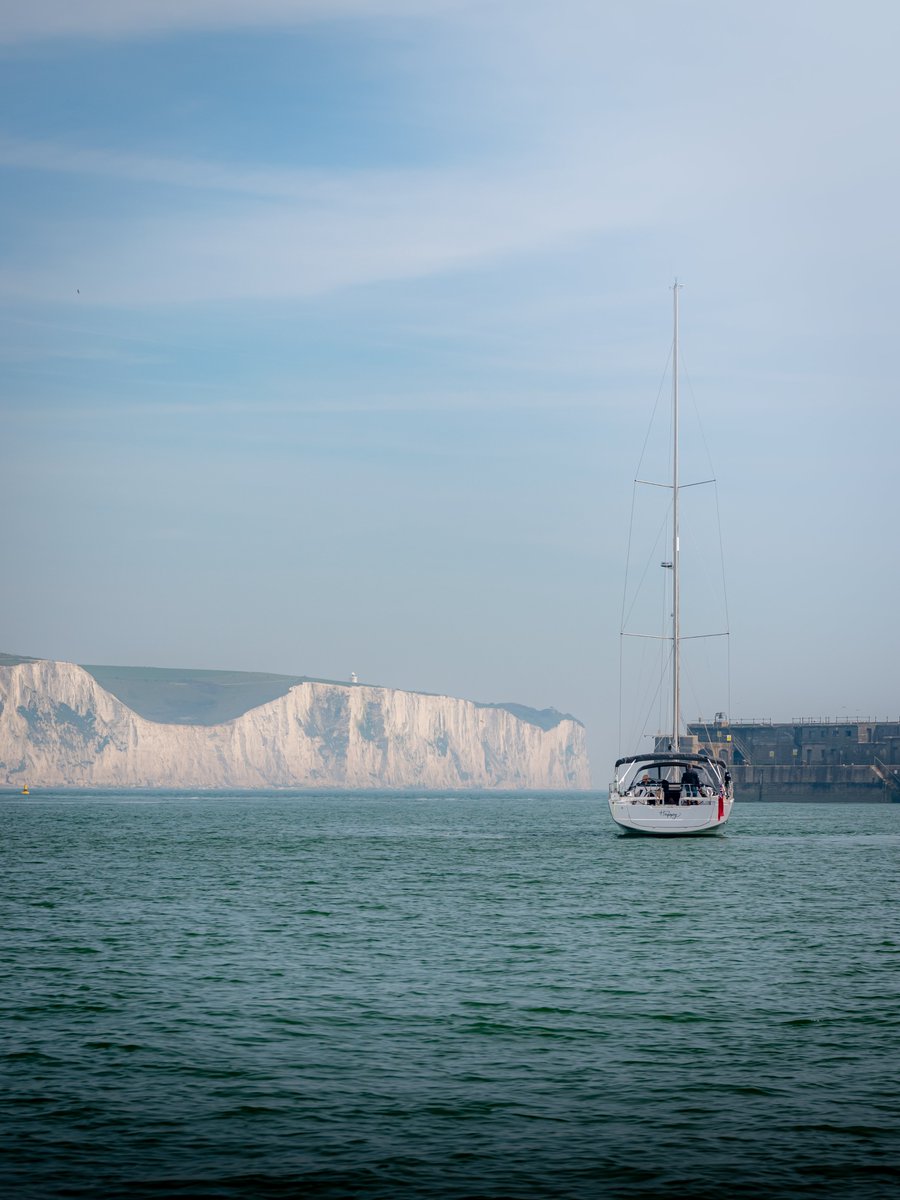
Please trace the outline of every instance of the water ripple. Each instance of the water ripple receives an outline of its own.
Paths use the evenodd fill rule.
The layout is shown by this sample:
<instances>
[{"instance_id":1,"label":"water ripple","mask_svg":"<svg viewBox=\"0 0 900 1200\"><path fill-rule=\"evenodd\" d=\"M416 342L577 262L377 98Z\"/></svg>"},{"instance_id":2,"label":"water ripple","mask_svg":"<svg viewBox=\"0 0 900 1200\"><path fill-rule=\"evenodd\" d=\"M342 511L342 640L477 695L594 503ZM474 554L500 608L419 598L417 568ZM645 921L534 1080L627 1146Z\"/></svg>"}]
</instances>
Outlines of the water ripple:
<instances>
[{"instance_id":1,"label":"water ripple","mask_svg":"<svg viewBox=\"0 0 900 1200\"><path fill-rule=\"evenodd\" d=\"M17 1197L459 1197L650 1197L665 1189L691 1197L888 1197L898 1184L900 1086L894 1068L899 1013L896 1004L898 807L741 806L722 839L672 844L616 837L600 799L182 795L3 798L6 864L1 902L3 992L0 1184Z\"/></svg>"}]
</instances>

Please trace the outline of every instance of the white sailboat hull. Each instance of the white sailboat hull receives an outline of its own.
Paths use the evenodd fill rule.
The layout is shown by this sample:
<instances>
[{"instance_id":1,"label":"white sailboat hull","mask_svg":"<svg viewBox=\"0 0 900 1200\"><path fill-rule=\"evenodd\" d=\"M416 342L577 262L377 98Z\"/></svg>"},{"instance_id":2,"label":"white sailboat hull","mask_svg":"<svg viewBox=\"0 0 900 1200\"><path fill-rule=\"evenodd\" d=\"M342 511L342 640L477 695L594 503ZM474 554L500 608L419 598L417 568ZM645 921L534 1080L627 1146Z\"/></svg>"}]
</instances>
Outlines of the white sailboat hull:
<instances>
[{"instance_id":1,"label":"white sailboat hull","mask_svg":"<svg viewBox=\"0 0 900 1200\"><path fill-rule=\"evenodd\" d=\"M698 799L686 804L651 804L642 799L611 793L609 797L610 813L614 822L629 833L653 836L695 836L716 833L725 825L731 813L733 798L729 796L722 798L716 796Z\"/></svg>"}]
</instances>

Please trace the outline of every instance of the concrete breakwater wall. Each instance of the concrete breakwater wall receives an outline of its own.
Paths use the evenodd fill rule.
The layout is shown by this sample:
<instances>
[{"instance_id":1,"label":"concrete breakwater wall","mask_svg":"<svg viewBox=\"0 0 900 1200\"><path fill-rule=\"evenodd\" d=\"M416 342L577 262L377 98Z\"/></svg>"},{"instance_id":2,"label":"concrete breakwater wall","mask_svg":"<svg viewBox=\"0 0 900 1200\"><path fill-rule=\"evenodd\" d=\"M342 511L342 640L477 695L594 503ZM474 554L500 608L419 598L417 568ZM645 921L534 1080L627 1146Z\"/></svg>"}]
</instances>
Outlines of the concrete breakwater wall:
<instances>
[{"instance_id":1,"label":"concrete breakwater wall","mask_svg":"<svg viewBox=\"0 0 900 1200\"><path fill-rule=\"evenodd\" d=\"M891 788L868 767L860 766L801 768L738 765L732 767L736 793L741 801L782 802L888 803L900 800L900 794Z\"/></svg>"}]
</instances>

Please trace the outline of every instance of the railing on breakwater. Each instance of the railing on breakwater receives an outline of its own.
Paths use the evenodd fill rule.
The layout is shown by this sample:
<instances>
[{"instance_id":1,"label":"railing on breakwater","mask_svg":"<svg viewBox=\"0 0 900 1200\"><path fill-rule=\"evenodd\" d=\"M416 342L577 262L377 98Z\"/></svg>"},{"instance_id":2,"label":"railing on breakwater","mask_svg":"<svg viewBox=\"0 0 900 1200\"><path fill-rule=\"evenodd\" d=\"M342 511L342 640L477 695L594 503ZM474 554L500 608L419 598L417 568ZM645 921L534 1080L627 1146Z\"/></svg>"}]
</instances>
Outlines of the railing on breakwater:
<instances>
[{"instance_id":1,"label":"railing on breakwater","mask_svg":"<svg viewBox=\"0 0 900 1200\"><path fill-rule=\"evenodd\" d=\"M730 729L744 727L771 727L777 725L797 725L804 726L827 725L887 725L900 724L900 718L889 717L853 716L841 715L843 716L795 717L781 721L768 717L743 717L723 722L709 721L699 718L689 724L711 728Z\"/></svg>"}]
</instances>

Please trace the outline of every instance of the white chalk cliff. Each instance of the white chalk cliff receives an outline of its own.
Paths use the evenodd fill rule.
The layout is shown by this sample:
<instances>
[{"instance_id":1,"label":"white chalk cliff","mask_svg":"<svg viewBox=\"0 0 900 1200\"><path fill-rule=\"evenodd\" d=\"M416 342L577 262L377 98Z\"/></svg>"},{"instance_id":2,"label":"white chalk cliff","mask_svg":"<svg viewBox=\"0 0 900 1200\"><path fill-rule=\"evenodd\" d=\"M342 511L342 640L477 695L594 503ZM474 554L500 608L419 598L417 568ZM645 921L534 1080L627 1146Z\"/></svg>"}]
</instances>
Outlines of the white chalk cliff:
<instances>
[{"instance_id":1,"label":"white chalk cliff","mask_svg":"<svg viewBox=\"0 0 900 1200\"><path fill-rule=\"evenodd\" d=\"M37 787L250 789L315 787L457 789L462 788L561 789L590 787L583 726L567 716L547 730L500 707L487 707L465 700L376 687L307 681L291 687L287 694L218 725L162 724L143 718L102 687L87 670L70 663L41 660L0 667L0 785Z\"/></svg>"}]
</instances>

